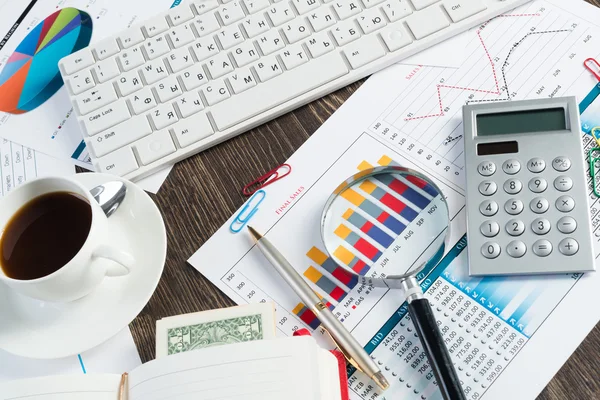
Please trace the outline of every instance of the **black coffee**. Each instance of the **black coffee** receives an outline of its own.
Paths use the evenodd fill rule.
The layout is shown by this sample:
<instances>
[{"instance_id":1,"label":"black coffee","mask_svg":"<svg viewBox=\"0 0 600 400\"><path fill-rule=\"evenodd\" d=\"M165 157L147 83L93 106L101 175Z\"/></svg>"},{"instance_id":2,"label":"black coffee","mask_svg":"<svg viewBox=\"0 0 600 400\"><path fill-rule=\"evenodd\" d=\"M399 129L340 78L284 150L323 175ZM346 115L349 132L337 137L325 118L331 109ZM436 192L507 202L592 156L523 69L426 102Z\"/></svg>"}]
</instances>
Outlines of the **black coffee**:
<instances>
[{"instance_id":1,"label":"black coffee","mask_svg":"<svg viewBox=\"0 0 600 400\"><path fill-rule=\"evenodd\" d=\"M6 226L4 232L0 232L0 265L5 275L13 279L30 280L46 276L56 271L69 262L80 250L88 237L92 219L91 208L87 200L74 193L66 192L55 192L40 196L32 200L19 209Z\"/></svg>"}]
</instances>

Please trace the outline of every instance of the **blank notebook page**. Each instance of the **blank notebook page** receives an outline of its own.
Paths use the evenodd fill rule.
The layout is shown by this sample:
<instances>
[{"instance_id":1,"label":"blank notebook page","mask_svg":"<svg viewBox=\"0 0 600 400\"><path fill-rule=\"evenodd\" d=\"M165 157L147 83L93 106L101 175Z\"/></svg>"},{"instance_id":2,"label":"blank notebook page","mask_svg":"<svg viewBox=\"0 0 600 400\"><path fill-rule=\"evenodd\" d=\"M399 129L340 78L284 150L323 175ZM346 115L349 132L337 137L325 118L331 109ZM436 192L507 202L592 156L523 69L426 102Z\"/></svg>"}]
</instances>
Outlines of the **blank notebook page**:
<instances>
[{"instance_id":1,"label":"blank notebook page","mask_svg":"<svg viewBox=\"0 0 600 400\"><path fill-rule=\"evenodd\" d=\"M51 376L39 378L19 380L12 381L0 384L0 400L111 400L115 400L118 387L121 379L121 375L75 375L71 376Z\"/></svg>"},{"instance_id":2,"label":"blank notebook page","mask_svg":"<svg viewBox=\"0 0 600 400\"><path fill-rule=\"evenodd\" d=\"M311 337L302 337L248 342L198 350L170 356L140 366L130 374L130 400L181 400L185 399L204 400L318 400L326 399L321 395L320 356L321 349Z\"/></svg>"}]
</instances>

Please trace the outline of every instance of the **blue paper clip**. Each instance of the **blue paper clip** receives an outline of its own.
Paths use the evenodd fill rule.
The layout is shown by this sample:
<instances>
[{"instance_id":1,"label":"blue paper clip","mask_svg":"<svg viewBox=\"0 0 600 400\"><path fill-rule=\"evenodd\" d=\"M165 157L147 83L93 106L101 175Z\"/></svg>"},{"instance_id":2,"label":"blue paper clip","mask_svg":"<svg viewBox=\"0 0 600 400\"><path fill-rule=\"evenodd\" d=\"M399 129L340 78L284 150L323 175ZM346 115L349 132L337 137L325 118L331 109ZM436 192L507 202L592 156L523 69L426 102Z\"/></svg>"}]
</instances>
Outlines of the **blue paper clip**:
<instances>
[{"instance_id":1,"label":"blue paper clip","mask_svg":"<svg viewBox=\"0 0 600 400\"><path fill-rule=\"evenodd\" d=\"M230 227L230 231L234 233L239 233L247 224L250 220L256 213L260 204L262 203L266 196L266 192L263 190L257 190L254 194L246 203L246 204L241 210L231 223ZM253 203L255 203L253 207L250 208ZM257 200L257 198L261 198Z\"/></svg>"}]
</instances>

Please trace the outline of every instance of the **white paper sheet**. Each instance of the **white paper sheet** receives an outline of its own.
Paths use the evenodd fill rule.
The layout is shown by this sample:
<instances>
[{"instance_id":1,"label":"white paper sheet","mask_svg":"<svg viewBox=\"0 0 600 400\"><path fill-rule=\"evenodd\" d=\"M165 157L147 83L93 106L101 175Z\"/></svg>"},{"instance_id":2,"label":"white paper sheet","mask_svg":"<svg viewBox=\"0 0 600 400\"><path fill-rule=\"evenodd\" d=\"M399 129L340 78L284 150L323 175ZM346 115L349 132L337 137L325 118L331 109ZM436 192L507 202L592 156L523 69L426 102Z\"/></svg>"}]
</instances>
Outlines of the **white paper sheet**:
<instances>
[{"instance_id":1,"label":"white paper sheet","mask_svg":"<svg viewBox=\"0 0 600 400\"><path fill-rule=\"evenodd\" d=\"M466 52L466 46L470 36L461 34L453 37L445 41L412 56L400 62L400 64L430 66L442 67L459 68L463 63L467 55Z\"/></svg>"},{"instance_id":2,"label":"white paper sheet","mask_svg":"<svg viewBox=\"0 0 600 400\"><path fill-rule=\"evenodd\" d=\"M398 293L381 289L369 289L338 277L335 267L323 252L319 226L322 208L333 189L361 166L386 162L385 155L405 166L418 169L433 178L447 197L452 220L453 244L441 264L427 271L422 284L435 310L468 399L534 399L600 319L600 308L580 306L600 302L600 274L470 279L467 272L464 202L464 167L461 107L468 101L495 101L505 99L507 90L513 99L576 95L582 100L598 84L582 65L587 57L600 57L600 10L585 3L556 0L533 2L467 33L467 57L459 69L394 66L371 77L287 162L294 168L290 176L266 188L267 195L250 224L268 237L326 301L331 303L337 316L381 366L392 387L382 394L369 379L356 372L349 377L352 399L442 399ZM279 334L290 335L299 327L317 327L298 298L272 270L246 233L234 235L228 231L233 217L190 259L190 263L239 304L272 300L276 303ZM600 210L597 199L592 206L595 230L595 253L598 257ZM369 257L352 247L348 264L370 263ZM327 346L323 331L317 329L316 336ZM412 220L407 229L418 228L418 220ZM584 141L588 147L592 142L586 135Z\"/></svg>"}]
</instances>

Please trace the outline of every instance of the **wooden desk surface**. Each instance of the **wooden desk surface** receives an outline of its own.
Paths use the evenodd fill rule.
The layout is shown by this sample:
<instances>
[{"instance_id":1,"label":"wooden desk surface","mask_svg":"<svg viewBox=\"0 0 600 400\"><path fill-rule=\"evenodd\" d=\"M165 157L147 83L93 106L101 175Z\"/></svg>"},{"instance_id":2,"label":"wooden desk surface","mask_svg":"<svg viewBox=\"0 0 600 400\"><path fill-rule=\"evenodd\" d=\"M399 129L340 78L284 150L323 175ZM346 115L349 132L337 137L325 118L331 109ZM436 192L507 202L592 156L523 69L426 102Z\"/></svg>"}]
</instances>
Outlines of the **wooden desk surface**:
<instances>
[{"instance_id":1,"label":"wooden desk surface","mask_svg":"<svg viewBox=\"0 0 600 400\"><path fill-rule=\"evenodd\" d=\"M155 320L168 316L235 305L232 301L185 261L248 199L241 194L242 187L251 180L286 161L355 90L361 85L362 81L347 87L227 142L177 164L157 196L153 196L163 215L168 233L168 251L166 264L162 279L154 295L142 312L130 325L137 347L144 362L154 359L155 347ZM539 399L575 399L579 400L600 399L600 325L599 323L541 394ZM599 7L600 0L587 0ZM599 306L590 304L581 306L594 307Z\"/></svg>"}]
</instances>

